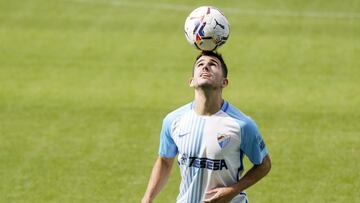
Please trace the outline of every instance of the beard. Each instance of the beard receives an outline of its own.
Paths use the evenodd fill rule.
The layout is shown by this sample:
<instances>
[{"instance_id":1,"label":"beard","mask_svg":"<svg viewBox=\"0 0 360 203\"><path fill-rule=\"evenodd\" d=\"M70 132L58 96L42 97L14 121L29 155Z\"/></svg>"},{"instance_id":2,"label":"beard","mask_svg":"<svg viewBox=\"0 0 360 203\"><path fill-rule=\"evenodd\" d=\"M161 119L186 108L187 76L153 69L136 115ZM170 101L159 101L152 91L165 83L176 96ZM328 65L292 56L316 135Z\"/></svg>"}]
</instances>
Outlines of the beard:
<instances>
[{"instance_id":1,"label":"beard","mask_svg":"<svg viewBox=\"0 0 360 203\"><path fill-rule=\"evenodd\" d=\"M220 84L216 84L215 82L210 80L200 79L201 80L197 80L193 86L195 89L212 90L220 89L221 87L221 85Z\"/></svg>"}]
</instances>

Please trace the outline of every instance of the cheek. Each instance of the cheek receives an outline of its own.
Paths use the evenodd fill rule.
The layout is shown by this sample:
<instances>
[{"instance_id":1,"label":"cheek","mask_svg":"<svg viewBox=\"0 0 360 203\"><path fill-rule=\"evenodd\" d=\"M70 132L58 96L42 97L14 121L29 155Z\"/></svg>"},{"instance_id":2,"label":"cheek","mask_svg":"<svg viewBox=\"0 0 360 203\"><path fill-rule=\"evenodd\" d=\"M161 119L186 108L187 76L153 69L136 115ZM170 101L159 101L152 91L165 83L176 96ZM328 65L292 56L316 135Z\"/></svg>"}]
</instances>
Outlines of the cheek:
<instances>
[{"instance_id":1,"label":"cheek","mask_svg":"<svg viewBox=\"0 0 360 203\"><path fill-rule=\"evenodd\" d=\"M193 78L195 79L197 79L202 78L200 77L201 73L202 72L195 72Z\"/></svg>"},{"instance_id":2,"label":"cheek","mask_svg":"<svg viewBox=\"0 0 360 203\"><path fill-rule=\"evenodd\" d=\"M217 79L219 79L219 80L223 78L223 75L221 71L217 70L215 71L217 72L214 72Z\"/></svg>"},{"instance_id":3,"label":"cheek","mask_svg":"<svg viewBox=\"0 0 360 203\"><path fill-rule=\"evenodd\" d=\"M199 75L201 71L201 68L195 68L194 70L194 74L195 74Z\"/></svg>"}]
</instances>

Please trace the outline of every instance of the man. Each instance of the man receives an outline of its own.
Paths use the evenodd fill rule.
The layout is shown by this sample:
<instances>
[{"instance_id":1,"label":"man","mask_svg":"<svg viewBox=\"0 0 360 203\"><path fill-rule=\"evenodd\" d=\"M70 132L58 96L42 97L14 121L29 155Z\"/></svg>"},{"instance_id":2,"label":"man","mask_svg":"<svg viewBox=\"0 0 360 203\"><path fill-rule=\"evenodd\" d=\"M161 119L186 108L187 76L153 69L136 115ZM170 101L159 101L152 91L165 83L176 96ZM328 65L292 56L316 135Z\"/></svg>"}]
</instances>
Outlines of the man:
<instances>
[{"instance_id":1,"label":"man","mask_svg":"<svg viewBox=\"0 0 360 203\"><path fill-rule=\"evenodd\" d=\"M245 115L222 98L222 91L228 84L226 64L218 53L211 52L202 52L196 59L193 69L193 76L190 80L190 86L195 89L195 97L194 101L168 114L164 119L160 137L159 156L154 165L147 189L141 203L150 203L160 191L167 181L173 164L174 157L178 155L177 161L180 168L181 176L180 192L177 198L178 203L220 202L243 203L248 201L244 190L257 182L269 172L271 164L267 149L254 121ZM241 177L244 168L242 160L245 154L254 165L245 175Z\"/></svg>"}]
</instances>

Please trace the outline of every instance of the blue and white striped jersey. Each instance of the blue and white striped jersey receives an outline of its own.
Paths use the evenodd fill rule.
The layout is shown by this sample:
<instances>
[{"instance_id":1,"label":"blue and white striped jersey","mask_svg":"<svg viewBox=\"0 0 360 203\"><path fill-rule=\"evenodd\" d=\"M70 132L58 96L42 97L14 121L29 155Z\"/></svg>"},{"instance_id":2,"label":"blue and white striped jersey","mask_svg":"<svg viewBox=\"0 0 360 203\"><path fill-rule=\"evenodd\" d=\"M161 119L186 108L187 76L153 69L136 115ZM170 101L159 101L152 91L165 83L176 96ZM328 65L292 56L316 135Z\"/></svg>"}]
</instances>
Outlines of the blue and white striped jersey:
<instances>
[{"instance_id":1,"label":"blue and white striped jersey","mask_svg":"<svg viewBox=\"0 0 360 203\"><path fill-rule=\"evenodd\" d=\"M253 164L260 164L265 156L268 154L265 144L253 120L225 101L224 101L220 111L210 116L202 116L197 114L193 108L193 103L189 103L170 113L164 119L160 137L159 156L168 158L177 156L178 163L182 179L181 181L179 194L177 198L177 203L196 203L201 202L205 197L205 192L212 189L219 187L229 186L236 183L241 177L243 170L243 156L246 155ZM243 203L247 202L246 193L242 192L234 198L230 203Z\"/></svg>"}]
</instances>

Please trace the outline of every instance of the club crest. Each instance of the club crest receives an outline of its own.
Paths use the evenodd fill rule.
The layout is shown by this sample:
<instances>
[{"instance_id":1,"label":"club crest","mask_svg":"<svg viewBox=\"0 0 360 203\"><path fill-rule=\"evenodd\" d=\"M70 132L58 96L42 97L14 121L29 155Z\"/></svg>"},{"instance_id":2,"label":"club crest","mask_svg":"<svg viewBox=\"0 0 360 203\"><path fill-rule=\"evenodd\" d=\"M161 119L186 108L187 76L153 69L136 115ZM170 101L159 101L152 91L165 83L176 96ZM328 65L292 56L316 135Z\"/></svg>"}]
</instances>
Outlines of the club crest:
<instances>
[{"instance_id":1,"label":"club crest","mask_svg":"<svg viewBox=\"0 0 360 203\"><path fill-rule=\"evenodd\" d=\"M228 135L222 134L218 134L217 136L217 140L220 147L223 148L230 142L230 136Z\"/></svg>"}]
</instances>

